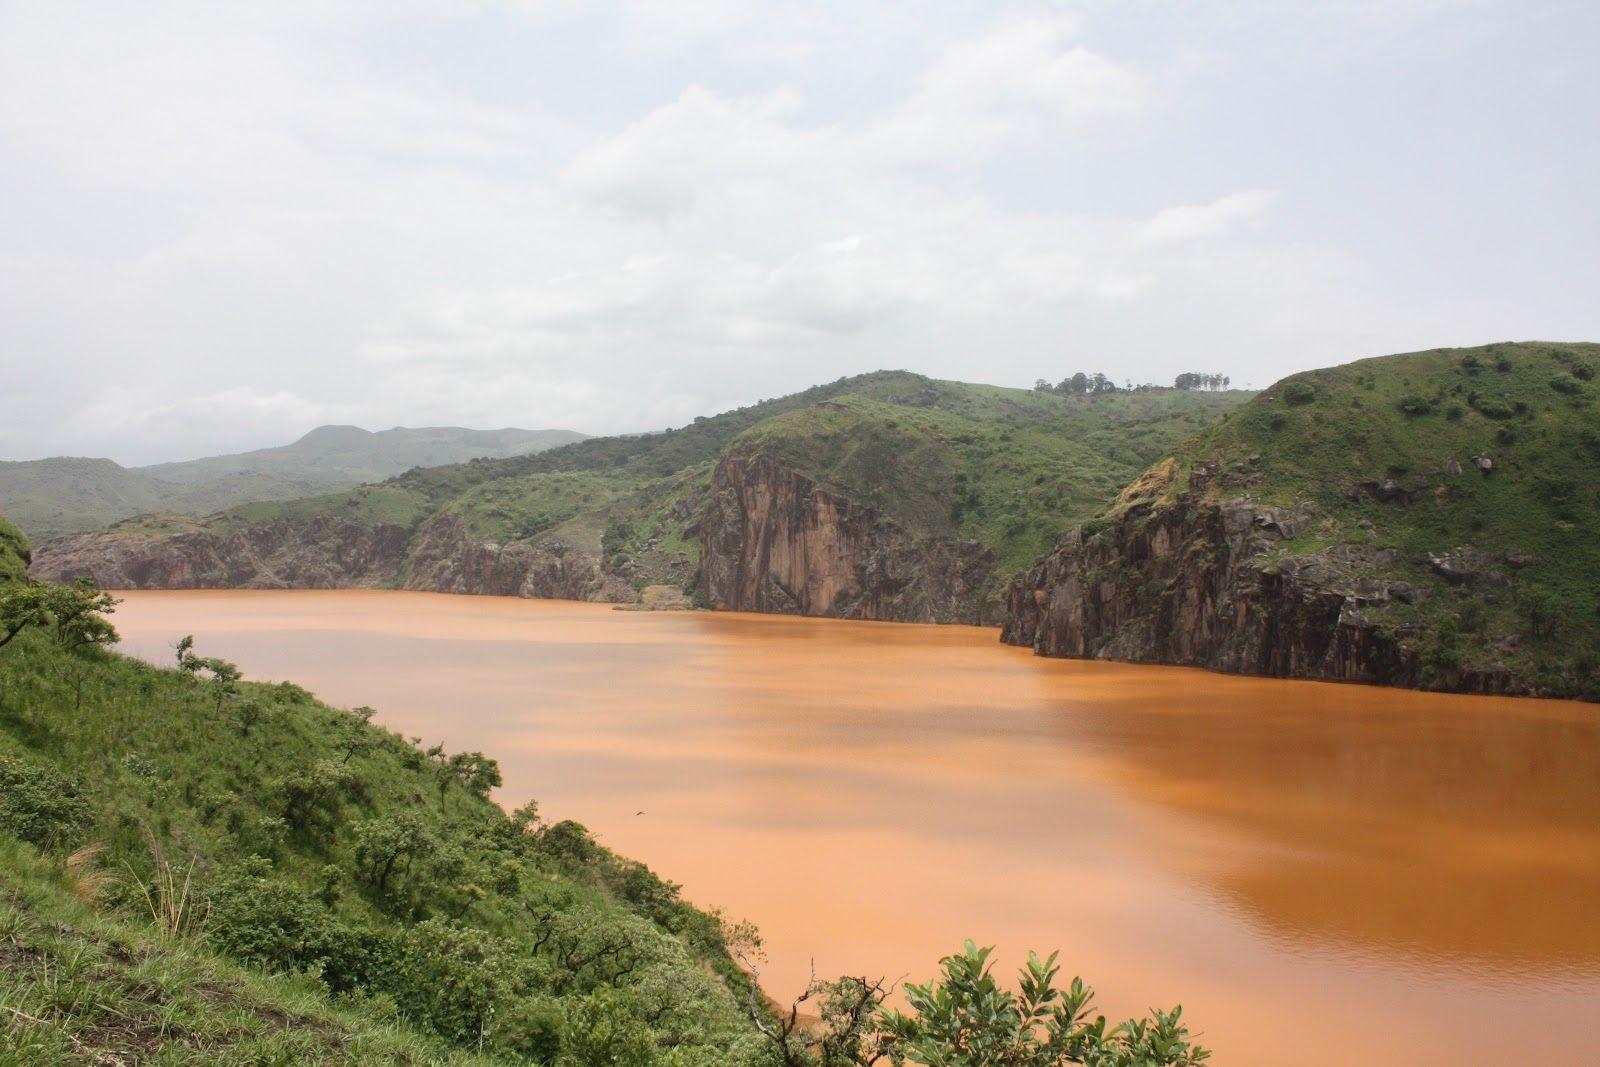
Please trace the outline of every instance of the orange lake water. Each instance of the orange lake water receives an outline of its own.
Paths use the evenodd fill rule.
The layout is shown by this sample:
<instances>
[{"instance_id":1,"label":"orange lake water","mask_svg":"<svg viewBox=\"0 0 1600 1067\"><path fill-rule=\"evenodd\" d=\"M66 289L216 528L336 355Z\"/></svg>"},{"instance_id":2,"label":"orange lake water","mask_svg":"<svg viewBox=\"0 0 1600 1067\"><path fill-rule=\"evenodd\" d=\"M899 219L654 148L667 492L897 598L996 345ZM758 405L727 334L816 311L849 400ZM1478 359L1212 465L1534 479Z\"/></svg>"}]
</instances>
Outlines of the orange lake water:
<instances>
[{"instance_id":1,"label":"orange lake water","mask_svg":"<svg viewBox=\"0 0 1600 1067\"><path fill-rule=\"evenodd\" d=\"M127 592L115 616L125 651L165 663L178 636L194 632L201 653L234 659L252 679L297 681L336 705L374 705L382 725L457 749L482 749L501 762L508 807L535 796L546 819L576 818L617 851L646 861L696 903L756 922L767 941L762 981L778 997L798 992L810 970L925 980L965 936L995 946L1009 971L1029 948L1060 949L1067 973L1083 973L1114 1017L1180 1001L1220 1065L1600 1063L1600 707L1220 676L1194 670L1041 659L997 643L995 630L710 613L630 613L590 604L380 591L294 592Z\"/></svg>"}]
</instances>

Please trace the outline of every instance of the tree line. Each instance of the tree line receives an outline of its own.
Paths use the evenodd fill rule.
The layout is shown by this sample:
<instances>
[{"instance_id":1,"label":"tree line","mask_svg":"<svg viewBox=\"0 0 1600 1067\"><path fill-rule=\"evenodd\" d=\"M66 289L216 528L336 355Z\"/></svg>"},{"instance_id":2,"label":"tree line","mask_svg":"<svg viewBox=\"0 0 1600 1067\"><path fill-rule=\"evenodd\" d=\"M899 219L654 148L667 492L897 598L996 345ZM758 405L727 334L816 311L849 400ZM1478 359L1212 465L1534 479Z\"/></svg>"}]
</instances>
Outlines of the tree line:
<instances>
[{"instance_id":1,"label":"tree line","mask_svg":"<svg viewBox=\"0 0 1600 1067\"><path fill-rule=\"evenodd\" d=\"M1091 396L1120 392L1143 392L1158 391L1169 388L1187 391L1217 391L1229 388L1232 379L1225 374L1201 372L1184 372L1177 375L1172 386L1166 387L1151 383L1134 384L1130 379L1120 386L1103 372L1089 373L1076 372L1053 384L1045 379L1036 379L1034 391L1066 396Z\"/></svg>"}]
</instances>

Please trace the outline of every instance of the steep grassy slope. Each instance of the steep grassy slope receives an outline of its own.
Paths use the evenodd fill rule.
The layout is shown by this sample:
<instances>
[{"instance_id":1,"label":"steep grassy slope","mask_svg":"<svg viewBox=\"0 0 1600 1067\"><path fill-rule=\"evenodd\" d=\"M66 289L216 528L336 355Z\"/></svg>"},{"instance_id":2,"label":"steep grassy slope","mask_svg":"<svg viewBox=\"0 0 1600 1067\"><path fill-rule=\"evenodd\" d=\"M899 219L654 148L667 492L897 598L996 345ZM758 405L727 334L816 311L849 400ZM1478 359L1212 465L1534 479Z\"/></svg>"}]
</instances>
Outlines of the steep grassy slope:
<instances>
[{"instance_id":1,"label":"steep grassy slope","mask_svg":"<svg viewBox=\"0 0 1600 1067\"><path fill-rule=\"evenodd\" d=\"M1600 345L1528 343L1389 356L1294 376L1180 445L1125 492L1115 507L1068 538L1015 590L1007 638L1050 652L1196 663L1227 669L1482 690L1599 696L1600 574L1600 407Z\"/></svg>"},{"instance_id":2,"label":"steep grassy slope","mask_svg":"<svg viewBox=\"0 0 1600 1067\"><path fill-rule=\"evenodd\" d=\"M162 1062L445 1062L482 1051L498 1061L736 1064L757 1062L760 1040L743 1016L748 982L729 958L720 921L680 901L675 887L597 845L579 824L540 822L531 804L510 818L487 798L498 768L478 754L445 755L367 724L370 711L328 708L294 685L241 683L207 660L192 670L160 669L92 647L69 649L36 626L0 650L0 1024L13 1062L142 1062L159 1047ZM292 976L270 980L239 965Z\"/></svg>"},{"instance_id":3,"label":"steep grassy slope","mask_svg":"<svg viewBox=\"0 0 1600 1067\"><path fill-rule=\"evenodd\" d=\"M204 515L252 501L289 499L330 492L389 477L414 467L462 462L479 456L508 456L540 451L582 439L584 435L562 430L513 430L479 431L447 427L390 430L373 433L351 426L326 426L285 447L128 469L110 460L66 457L20 462L0 462L0 508L37 540L99 527L136 514L155 512Z\"/></svg>"},{"instance_id":4,"label":"steep grassy slope","mask_svg":"<svg viewBox=\"0 0 1600 1067\"><path fill-rule=\"evenodd\" d=\"M0 516L0 582L20 579L25 576L31 557L31 550L25 535L8 521Z\"/></svg>"},{"instance_id":5,"label":"steep grassy slope","mask_svg":"<svg viewBox=\"0 0 1600 1067\"><path fill-rule=\"evenodd\" d=\"M718 606L865 617L980 621L990 615L1006 576L1047 548L1063 525L1089 514L1164 449L1239 403L1244 395L1163 390L1078 397L939 381L903 372L881 372L847 379L656 434L594 439L541 454L411 471L381 484L316 498L248 505L197 524L143 520L41 549L39 573L59 579L87 575L109 586L375 586L632 601L651 585L669 586ZM814 576L826 593L789 595L785 566ZM767 508L771 487L735 484L747 476L782 480L786 504ZM841 537L822 513L847 515L847 537Z\"/></svg>"}]
</instances>

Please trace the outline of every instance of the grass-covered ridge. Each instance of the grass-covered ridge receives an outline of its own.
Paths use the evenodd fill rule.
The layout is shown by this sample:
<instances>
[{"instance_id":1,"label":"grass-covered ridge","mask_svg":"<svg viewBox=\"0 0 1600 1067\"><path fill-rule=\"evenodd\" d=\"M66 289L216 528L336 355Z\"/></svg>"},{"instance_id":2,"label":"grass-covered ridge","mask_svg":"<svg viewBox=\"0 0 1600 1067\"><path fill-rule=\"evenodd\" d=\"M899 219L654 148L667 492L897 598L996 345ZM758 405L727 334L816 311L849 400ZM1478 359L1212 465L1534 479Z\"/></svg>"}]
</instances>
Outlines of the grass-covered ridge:
<instances>
[{"instance_id":1,"label":"grass-covered ridge","mask_svg":"<svg viewBox=\"0 0 1600 1067\"><path fill-rule=\"evenodd\" d=\"M511 817L486 797L498 777L491 760L430 750L365 722L370 712L332 709L291 684L249 684L201 660L196 670L162 669L93 648L66 649L43 629L29 629L0 652L0 970L1 1026L20 1046L52 1051L33 1062L99 1062L81 1051L94 1044L160 1045L172 1062L436 1062L480 1052L498 1062L613 1062L717 1064L751 1063L760 1042L743 1013L749 985L726 951L723 927L642 866L609 853L575 823L543 824L530 805Z\"/></svg>"},{"instance_id":2,"label":"grass-covered ridge","mask_svg":"<svg viewBox=\"0 0 1600 1067\"><path fill-rule=\"evenodd\" d=\"M1466 349L1441 349L1365 360L1291 376L1173 450L1167 462L1127 491L1121 506L1143 500L1172 501L1189 490L1197 470L1204 478L1206 499L1245 497L1272 505L1312 504L1314 519L1306 533L1282 542L1277 551L1286 556L1313 554L1346 545L1387 549L1361 576L1386 583L1402 581L1432 594L1370 607L1383 625L1423 651L1426 683L1447 687L1466 672L1511 673L1537 680L1540 690L1558 694L1600 696L1600 536L1600 405L1600 344L1506 343Z\"/></svg>"}]
</instances>

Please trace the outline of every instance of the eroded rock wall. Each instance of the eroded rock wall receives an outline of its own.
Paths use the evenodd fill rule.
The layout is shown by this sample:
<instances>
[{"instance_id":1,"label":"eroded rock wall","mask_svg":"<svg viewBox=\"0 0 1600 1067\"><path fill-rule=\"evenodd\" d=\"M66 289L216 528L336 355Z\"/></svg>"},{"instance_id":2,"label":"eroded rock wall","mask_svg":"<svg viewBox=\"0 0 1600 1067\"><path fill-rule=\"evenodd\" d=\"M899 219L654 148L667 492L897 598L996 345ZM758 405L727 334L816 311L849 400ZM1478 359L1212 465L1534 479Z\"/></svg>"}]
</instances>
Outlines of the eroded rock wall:
<instances>
[{"instance_id":1,"label":"eroded rock wall","mask_svg":"<svg viewBox=\"0 0 1600 1067\"><path fill-rule=\"evenodd\" d=\"M788 464L762 453L735 450L724 456L714 472L708 507L698 524L703 592L713 606L730 610L884 620L982 622L995 612L986 605L995 579L993 551L978 542L914 536L891 519L820 486Z\"/></svg>"},{"instance_id":2,"label":"eroded rock wall","mask_svg":"<svg viewBox=\"0 0 1600 1067\"><path fill-rule=\"evenodd\" d=\"M1420 663L1395 632L1373 624L1369 613L1410 590L1367 577L1384 564L1383 550L1344 546L1308 554L1288 554L1274 548L1302 533L1310 517L1309 507L1275 509L1240 500L1216 502L1188 493L1172 503L1135 505L1086 535L1080 526L1011 586L1002 640L1051 655L1199 666L1228 672L1412 686L1420 681Z\"/></svg>"}]
</instances>

